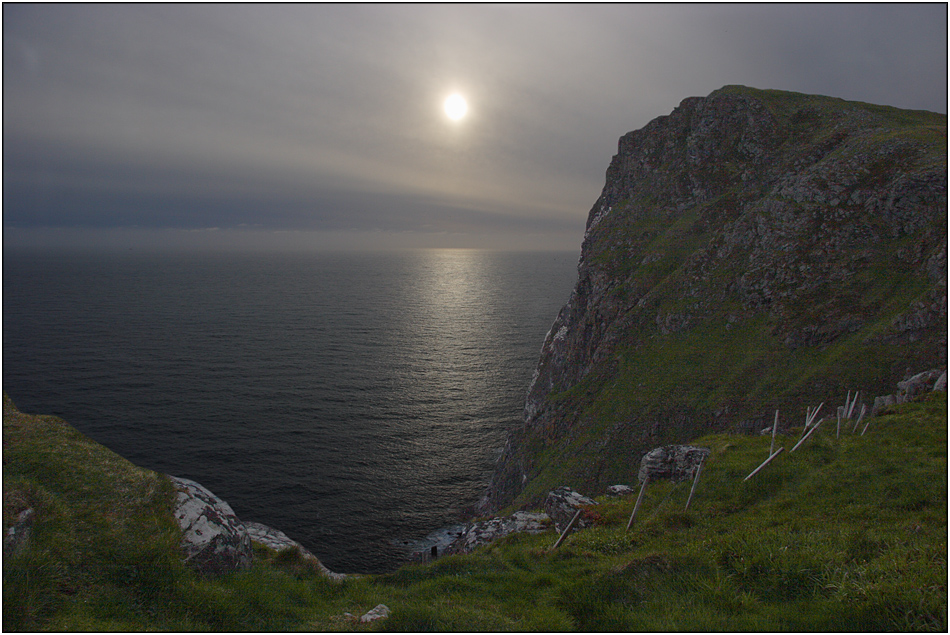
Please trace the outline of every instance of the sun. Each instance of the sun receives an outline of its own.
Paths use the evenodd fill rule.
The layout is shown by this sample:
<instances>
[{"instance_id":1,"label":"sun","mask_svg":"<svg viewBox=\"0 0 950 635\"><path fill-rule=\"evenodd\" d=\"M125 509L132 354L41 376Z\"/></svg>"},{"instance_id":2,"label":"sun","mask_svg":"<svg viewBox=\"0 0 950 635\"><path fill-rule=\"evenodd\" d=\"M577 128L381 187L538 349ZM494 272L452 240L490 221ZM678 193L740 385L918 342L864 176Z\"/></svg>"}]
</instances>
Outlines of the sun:
<instances>
[{"instance_id":1,"label":"sun","mask_svg":"<svg viewBox=\"0 0 950 635\"><path fill-rule=\"evenodd\" d=\"M468 106L466 100L461 95L456 93L447 97L444 103L444 111L449 118L455 121L462 119L467 114Z\"/></svg>"}]
</instances>

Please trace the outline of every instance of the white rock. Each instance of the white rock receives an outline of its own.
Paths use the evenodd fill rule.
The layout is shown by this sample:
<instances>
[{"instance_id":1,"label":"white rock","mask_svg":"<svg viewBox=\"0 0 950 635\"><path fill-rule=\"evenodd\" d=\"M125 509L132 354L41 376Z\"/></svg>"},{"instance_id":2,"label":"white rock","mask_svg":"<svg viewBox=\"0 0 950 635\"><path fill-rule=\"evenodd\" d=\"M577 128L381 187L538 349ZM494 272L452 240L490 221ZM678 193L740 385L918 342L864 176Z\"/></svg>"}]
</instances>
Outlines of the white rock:
<instances>
[{"instance_id":1,"label":"white rock","mask_svg":"<svg viewBox=\"0 0 950 635\"><path fill-rule=\"evenodd\" d=\"M476 548L513 533L542 533L550 527L550 519L547 514L519 511L508 517L495 517L485 521L480 521L469 525L461 535L445 549L445 554L468 553Z\"/></svg>"},{"instance_id":2,"label":"white rock","mask_svg":"<svg viewBox=\"0 0 950 635\"><path fill-rule=\"evenodd\" d=\"M947 371L943 371L943 372L934 384L933 391L947 391Z\"/></svg>"},{"instance_id":3,"label":"white rock","mask_svg":"<svg viewBox=\"0 0 950 635\"><path fill-rule=\"evenodd\" d=\"M211 574L227 573L250 566L252 558L251 540L243 523L238 519L229 505L201 485L192 480L170 476L170 478L178 493L174 511L174 515L183 532L181 543L185 563L202 573Z\"/></svg>"},{"instance_id":4,"label":"white rock","mask_svg":"<svg viewBox=\"0 0 950 635\"><path fill-rule=\"evenodd\" d=\"M390 610L385 604L379 604L360 618L360 622L365 623L387 618L390 614Z\"/></svg>"}]
</instances>

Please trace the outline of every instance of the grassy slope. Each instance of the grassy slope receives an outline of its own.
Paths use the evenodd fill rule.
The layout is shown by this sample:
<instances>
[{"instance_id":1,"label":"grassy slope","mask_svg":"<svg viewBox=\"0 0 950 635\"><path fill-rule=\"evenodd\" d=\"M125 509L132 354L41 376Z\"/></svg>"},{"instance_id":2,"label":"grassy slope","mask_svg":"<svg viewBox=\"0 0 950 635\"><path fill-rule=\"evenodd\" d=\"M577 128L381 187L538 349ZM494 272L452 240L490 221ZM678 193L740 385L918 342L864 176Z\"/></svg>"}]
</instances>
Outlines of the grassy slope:
<instances>
[{"instance_id":1,"label":"grassy slope","mask_svg":"<svg viewBox=\"0 0 950 635\"><path fill-rule=\"evenodd\" d=\"M6 398L4 406L4 529L26 504L39 510L30 551L3 560L3 630L600 630L947 630L947 400L944 392L872 420L865 437L847 432L838 440L827 423L795 453L788 453L798 436L778 437L786 451L751 481L741 482L768 454L769 437L716 434L695 441L712 449L689 512L682 512L689 483L651 485L632 531L623 532L634 499L603 500L598 527L570 536L556 553L550 551L555 535L513 536L470 555L447 557L425 566L408 566L394 573L331 583L291 555L259 549L251 571L203 581L176 562L170 488L158 475L132 466L55 418L18 414ZM371 625L360 625L343 614L361 615L379 602L391 607L391 618ZM635 478L636 465L630 465L628 482Z\"/></svg>"}]
</instances>

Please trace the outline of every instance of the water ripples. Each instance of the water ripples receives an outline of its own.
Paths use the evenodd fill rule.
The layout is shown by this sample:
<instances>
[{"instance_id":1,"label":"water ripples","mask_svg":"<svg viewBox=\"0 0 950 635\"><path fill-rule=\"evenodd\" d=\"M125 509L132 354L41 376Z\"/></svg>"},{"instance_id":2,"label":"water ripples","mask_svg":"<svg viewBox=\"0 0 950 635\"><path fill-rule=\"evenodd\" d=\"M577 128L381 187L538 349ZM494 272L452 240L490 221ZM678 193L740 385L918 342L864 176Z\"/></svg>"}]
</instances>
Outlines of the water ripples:
<instances>
[{"instance_id":1,"label":"water ripples","mask_svg":"<svg viewBox=\"0 0 950 635\"><path fill-rule=\"evenodd\" d=\"M4 388L23 411L58 414L96 440L145 467L197 480L228 501L241 517L275 526L306 545L335 569L353 572L390 570L406 558L399 545L453 522L463 509L477 501L507 429L518 424L524 395L544 336L575 281L576 254L437 250L385 254L241 255L74 255L4 254Z\"/></svg>"}]
</instances>

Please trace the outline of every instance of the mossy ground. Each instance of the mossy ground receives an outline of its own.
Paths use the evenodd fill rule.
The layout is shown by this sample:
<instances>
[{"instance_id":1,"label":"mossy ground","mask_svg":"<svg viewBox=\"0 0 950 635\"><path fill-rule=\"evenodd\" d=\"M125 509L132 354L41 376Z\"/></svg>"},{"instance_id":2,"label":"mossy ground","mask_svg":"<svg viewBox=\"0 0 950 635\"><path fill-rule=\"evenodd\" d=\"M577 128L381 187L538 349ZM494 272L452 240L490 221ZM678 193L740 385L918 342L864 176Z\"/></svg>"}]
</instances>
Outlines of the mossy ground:
<instances>
[{"instance_id":1,"label":"mossy ground","mask_svg":"<svg viewBox=\"0 0 950 635\"><path fill-rule=\"evenodd\" d=\"M136 468L54 418L23 415L4 402L4 529L25 505L38 511L30 549L3 559L3 630L211 630L608 631L749 630L778 631L947 631L947 400L942 392L873 419L864 437L845 426L840 439L827 422L793 454L799 429L776 441L787 450L751 480L742 481L768 454L770 437L715 434L694 441L711 449L688 512L683 510L690 482L651 484L631 531L624 531L635 497L600 499L598 526L572 535L554 552L555 533L513 536L470 554L335 584L291 552L276 553L257 545L251 570L214 579L201 579L178 563L171 490L159 475ZM389 619L366 625L346 615L359 616L381 602L393 610ZM633 464L627 482L635 480Z\"/></svg>"}]
</instances>

